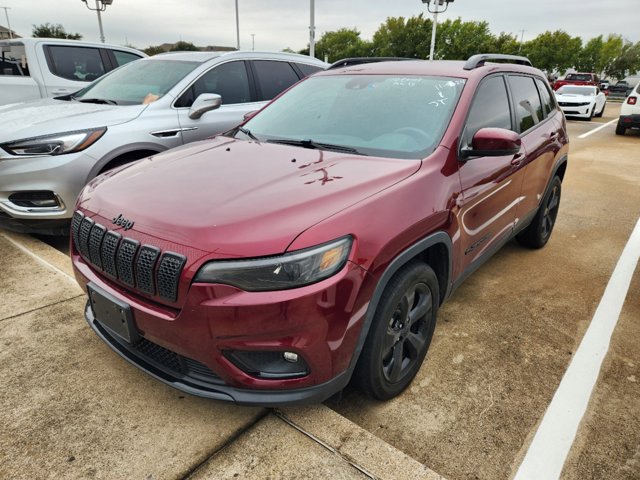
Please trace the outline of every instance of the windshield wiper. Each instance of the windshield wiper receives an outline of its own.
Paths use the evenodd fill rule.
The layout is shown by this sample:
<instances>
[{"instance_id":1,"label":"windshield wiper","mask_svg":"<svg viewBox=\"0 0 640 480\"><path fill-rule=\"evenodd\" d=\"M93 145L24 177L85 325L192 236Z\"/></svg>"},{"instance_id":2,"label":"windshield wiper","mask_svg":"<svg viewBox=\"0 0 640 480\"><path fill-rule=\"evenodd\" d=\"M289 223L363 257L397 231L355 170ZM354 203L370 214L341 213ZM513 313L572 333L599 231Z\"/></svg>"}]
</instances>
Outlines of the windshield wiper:
<instances>
[{"instance_id":1,"label":"windshield wiper","mask_svg":"<svg viewBox=\"0 0 640 480\"><path fill-rule=\"evenodd\" d=\"M316 142L310 139L302 140L280 139L271 139L266 142L295 146L299 146L304 148L326 150L363 155L363 154L353 147L324 143Z\"/></svg>"},{"instance_id":2,"label":"windshield wiper","mask_svg":"<svg viewBox=\"0 0 640 480\"><path fill-rule=\"evenodd\" d=\"M107 99L93 98L84 98L78 99L74 97L74 99L82 103L90 103L101 104L118 105L117 101Z\"/></svg>"},{"instance_id":3,"label":"windshield wiper","mask_svg":"<svg viewBox=\"0 0 640 480\"><path fill-rule=\"evenodd\" d=\"M236 129L250 138L255 141L260 142L260 140L248 129L241 126L237 126Z\"/></svg>"}]
</instances>

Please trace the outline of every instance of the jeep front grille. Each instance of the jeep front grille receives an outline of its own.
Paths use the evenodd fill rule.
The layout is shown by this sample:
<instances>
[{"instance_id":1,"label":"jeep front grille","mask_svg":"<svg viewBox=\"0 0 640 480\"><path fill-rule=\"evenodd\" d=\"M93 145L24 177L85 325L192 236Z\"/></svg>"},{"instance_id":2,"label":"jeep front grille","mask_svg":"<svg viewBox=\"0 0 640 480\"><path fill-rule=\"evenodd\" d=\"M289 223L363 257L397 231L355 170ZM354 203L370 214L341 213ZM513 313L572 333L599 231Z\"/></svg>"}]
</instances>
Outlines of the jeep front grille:
<instances>
[{"instance_id":1,"label":"jeep front grille","mask_svg":"<svg viewBox=\"0 0 640 480\"><path fill-rule=\"evenodd\" d=\"M162 252L157 247L148 245L140 245L139 241L125 237L115 231L109 231L102 225L98 224L80 212L74 212L71 231L75 248L85 260L97 269L103 272L109 277L131 288L152 296L157 294L160 298L174 303L177 299L179 280L187 258L174 252Z\"/></svg>"}]
</instances>

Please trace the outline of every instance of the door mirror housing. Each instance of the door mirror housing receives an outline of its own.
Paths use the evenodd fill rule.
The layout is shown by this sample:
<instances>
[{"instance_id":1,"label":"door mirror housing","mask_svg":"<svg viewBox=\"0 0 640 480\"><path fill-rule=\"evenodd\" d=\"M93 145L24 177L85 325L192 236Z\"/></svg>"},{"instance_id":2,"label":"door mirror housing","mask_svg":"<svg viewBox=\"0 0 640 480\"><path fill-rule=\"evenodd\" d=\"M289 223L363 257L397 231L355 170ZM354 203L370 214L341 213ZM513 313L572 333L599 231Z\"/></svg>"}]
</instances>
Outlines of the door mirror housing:
<instances>
[{"instance_id":1,"label":"door mirror housing","mask_svg":"<svg viewBox=\"0 0 640 480\"><path fill-rule=\"evenodd\" d=\"M217 94L204 93L199 95L193 103L189 110L188 117L194 120L201 118L203 114L209 111L217 109L222 105L222 97Z\"/></svg>"},{"instance_id":2,"label":"door mirror housing","mask_svg":"<svg viewBox=\"0 0 640 480\"><path fill-rule=\"evenodd\" d=\"M243 119L245 121L247 121L257 114L259 110L255 110L244 114Z\"/></svg>"},{"instance_id":3,"label":"door mirror housing","mask_svg":"<svg viewBox=\"0 0 640 480\"><path fill-rule=\"evenodd\" d=\"M473 157L492 157L514 155L520 151L522 142L518 134L510 130L499 128L483 128L478 130L472 138L471 147L461 149L461 158L466 159Z\"/></svg>"}]
</instances>

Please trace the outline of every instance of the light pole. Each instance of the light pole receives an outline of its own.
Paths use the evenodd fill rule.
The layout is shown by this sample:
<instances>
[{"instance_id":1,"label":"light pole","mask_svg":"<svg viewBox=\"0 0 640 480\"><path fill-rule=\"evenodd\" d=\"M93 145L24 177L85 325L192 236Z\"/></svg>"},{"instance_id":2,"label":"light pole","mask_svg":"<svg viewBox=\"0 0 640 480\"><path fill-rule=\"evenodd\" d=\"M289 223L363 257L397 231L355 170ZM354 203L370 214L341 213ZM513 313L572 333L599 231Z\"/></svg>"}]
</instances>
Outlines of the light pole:
<instances>
[{"instance_id":1,"label":"light pole","mask_svg":"<svg viewBox=\"0 0 640 480\"><path fill-rule=\"evenodd\" d=\"M309 46L310 44L309 55L311 57L315 57L315 0L310 0L310 28L309 26L310 34L310 39Z\"/></svg>"},{"instance_id":2,"label":"light pole","mask_svg":"<svg viewBox=\"0 0 640 480\"><path fill-rule=\"evenodd\" d=\"M5 10L5 14L7 22L8 29L9 31L9 35L10 39L14 39L13 38L12 32L9 20L8 11L11 8L9 7L0 7L1 8Z\"/></svg>"},{"instance_id":3,"label":"light pole","mask_svg":"<svg viewBox=\"0 0 640 480\"><path fill-rule=\"evenodd\" d=\"M235 0L235 4L236 22L237 43L237 50L240 50L240 40L239 19L239 11L238 0Z\"/></svg>"},{"instance_id":4,"label":"light pole","mask_svg":"<svg viewBox=\"0 0 640 480\"><path fill-rule=\"evenodd\" d=\"M96 7L94 9L89 5L87 0L81 0L89 10L96 11L98 19L100 34L101 43L105 43L105 39L101 17L101 12L105 11L107 6L112 4L114 0L95 0Z\"/></svg>"},{"instance_id":5,"label":"light pole","mask_svg":"<svg viewBox=\"0 0 640 480\"><path fill-rule=\"evenodd\" d=\"M255 49L255 34L251 34L252 38L252 51L256 50Z\"/></svg>"},{"instance_id":6,"label":"light pole","mask_svg":"<svg viewBox=\"0 0 640 480\"><path fill-rule=\"evenodd\" d=\"M430 54L429 59L431 62L434 58L435 45L436 35L437 21L437 17L439 13L443 13L447 10L449 3L453 3L454 0L422 0L422 4L427 4L428 11L434 15L433 22L431 42L430 49ZM433 11L431 8L431 2L433 2ZM444 6L444 9L440 9L441 6Z\"/></svg>"}]
</instances>

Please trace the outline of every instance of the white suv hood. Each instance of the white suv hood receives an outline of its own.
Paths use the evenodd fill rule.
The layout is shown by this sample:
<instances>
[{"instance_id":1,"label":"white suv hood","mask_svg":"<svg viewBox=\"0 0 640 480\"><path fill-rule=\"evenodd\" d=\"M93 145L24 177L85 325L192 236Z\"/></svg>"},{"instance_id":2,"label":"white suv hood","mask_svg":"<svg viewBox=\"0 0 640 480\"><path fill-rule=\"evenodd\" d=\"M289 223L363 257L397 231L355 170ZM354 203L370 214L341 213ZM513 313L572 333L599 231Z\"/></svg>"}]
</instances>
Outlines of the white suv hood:
<instances>
[{"instance_id":1,"label":"white suv hood","mask_svg":"<svg viewBox=\"0 0 640 480\"><path fill-rule=\"evenodd\" d=\"M49 99L30 102L12 104L0 106L0 117L2 121L2 128L0 128L0 143L16 140L83 129L117 125L137 118L148 105L123 106L87 103Z\"/></svg>"}]
</instances>

